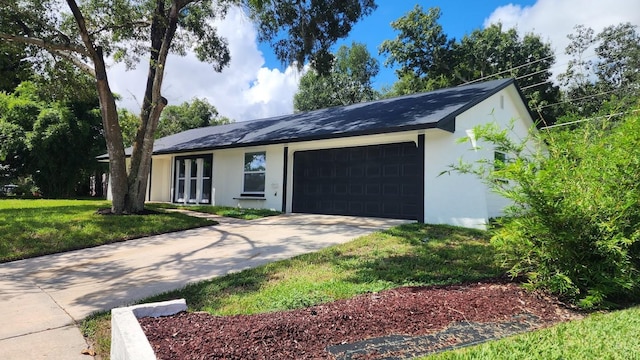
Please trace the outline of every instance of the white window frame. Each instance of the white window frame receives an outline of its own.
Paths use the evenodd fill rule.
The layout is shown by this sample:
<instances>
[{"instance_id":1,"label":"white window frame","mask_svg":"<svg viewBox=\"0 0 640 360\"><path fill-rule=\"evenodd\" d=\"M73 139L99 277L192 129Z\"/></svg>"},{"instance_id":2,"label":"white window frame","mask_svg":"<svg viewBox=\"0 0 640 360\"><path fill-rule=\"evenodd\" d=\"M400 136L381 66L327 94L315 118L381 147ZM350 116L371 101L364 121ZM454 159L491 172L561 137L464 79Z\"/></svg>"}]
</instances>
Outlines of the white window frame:
<instances>
[{"instance_id":1,"label":"white window frame","mask_svg":"<svg viewBox=\"0 0 640 360\"><path fill-rule=\"evenodd\" d=\"M173 203L192 204L205 204L209 205L213 203L212 195L213 197L212 190L209 191L209 195L210 199L203 201L203 190L204 180L210 180L212 175L210 173L206 174L204 172L204 167L205 157L191 156L186 157L178 157L174 160L175 166L175 193L173 197ZM190 198L191 190L191 182L195 179L196 187L196 197L193 199ZM181 181L184 183L183 197L178 198L178 193L179 185ZM185 170L184 177L180 177L180 162L184 162ZM196 165L196 173L195 177L191 177L191 171L192 165Z\"/></svg>"},{"instance_id":2,"label":"white window frame","mask_svg":"<svg viewBox=\"0 0 640 360\"><path fill-rule=\"evenodd\" d=\"M251 152L245 152L243 155L243 166L242 187L242 191L241 196L254 197L258 197L264 196L266 189L266 161L267 163L266 155L266 151L253 151ZM252 191L246 189L246 183L245 179L247 174L263 174L264 178L263 191ZM247 170L247 156L250 155L256 155L256 154L264 156L264 162L263 169L257 170Z\"/></svg>"}]
</instances>

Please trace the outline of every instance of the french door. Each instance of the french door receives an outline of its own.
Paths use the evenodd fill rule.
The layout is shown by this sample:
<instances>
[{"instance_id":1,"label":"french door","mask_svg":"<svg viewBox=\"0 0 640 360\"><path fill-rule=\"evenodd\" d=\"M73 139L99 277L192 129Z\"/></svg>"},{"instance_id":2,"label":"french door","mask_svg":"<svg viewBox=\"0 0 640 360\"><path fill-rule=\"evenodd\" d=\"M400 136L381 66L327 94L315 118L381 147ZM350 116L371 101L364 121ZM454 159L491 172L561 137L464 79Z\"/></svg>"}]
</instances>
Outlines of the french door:
<instances>
[{"instance_id":1,"label":"french door","mask_svg":"<svg viewBox=\"0 0 640 360\"><path fill-rule=\"evenodd\" d=\"M203 155L205 156L177 157L175 160L175 181L174 202L188 204L212 204L211 196L212 190L212 155Z\"/></svg>"}]
</instances>

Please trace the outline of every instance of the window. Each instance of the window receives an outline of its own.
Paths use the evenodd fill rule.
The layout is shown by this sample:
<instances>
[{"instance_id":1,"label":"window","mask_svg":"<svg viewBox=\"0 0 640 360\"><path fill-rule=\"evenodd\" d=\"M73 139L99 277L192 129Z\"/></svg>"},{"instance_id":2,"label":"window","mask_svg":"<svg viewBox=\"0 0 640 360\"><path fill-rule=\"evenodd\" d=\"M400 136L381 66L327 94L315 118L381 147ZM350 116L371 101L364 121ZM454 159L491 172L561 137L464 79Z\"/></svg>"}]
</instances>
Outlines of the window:
<instances>
[{"instance_id":1,"label":"window","mask_svg":"<svg viewBox=\"0 0 640 360\"><path fill-rule=\"evenodd\" d=\"M504 169L505 165L507 161L507 157L505 153L499 151L495 151L494 154L494 170L498 171Z\"/></svg>"},{"instance_id":2,"label":"window","mask_svg":"<svg viewBox=\"0 0 640 360\"><path fill-rule=\"evenodd\" d=\"M498 173L493 175L497 177L493 180L497 183L507 184L508 180L501 178L500 177L500 172L505 169L505 166L509 160L506 153L499 151L495 151L494 154L494 161L493 163L494 171Z\"/></svg>"},{"instance_id":3,"label":"window","mask_svg":"<svg viewBox=\"0 0 640 360\"><path fill-rule=\"evenodd\" d=\"M255 152L251 153L245 153L244 160L244 168L243 195L255 196L264 194L265 188L266 155L265 152Z\"/></svg>"}]
</instances>

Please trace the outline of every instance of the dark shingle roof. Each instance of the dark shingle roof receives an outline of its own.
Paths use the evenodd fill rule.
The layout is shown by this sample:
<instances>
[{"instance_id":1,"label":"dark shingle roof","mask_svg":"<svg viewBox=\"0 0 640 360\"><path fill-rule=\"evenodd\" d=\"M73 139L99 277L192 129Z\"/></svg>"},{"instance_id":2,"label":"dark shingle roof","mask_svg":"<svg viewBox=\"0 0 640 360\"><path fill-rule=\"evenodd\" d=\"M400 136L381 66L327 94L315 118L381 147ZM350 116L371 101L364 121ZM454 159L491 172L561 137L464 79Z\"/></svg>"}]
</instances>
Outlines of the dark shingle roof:
<instances>
[{"instance_id":1,"label":"dark shingle roof","mask_svg":"<svg viewBox=\"0 0 640 360\"><path fill-rule=\"evenodd\" d=\"M514 79L502 79L468 85L370 102L262 119L238 122L224 125L193 129L159 139L155 141L154 154L162 154L214 149L260 145L387 133L419 129L438 128L451 132L455 131L455 117L483 100L514 83Z\"/></svg>"}]
</instances>

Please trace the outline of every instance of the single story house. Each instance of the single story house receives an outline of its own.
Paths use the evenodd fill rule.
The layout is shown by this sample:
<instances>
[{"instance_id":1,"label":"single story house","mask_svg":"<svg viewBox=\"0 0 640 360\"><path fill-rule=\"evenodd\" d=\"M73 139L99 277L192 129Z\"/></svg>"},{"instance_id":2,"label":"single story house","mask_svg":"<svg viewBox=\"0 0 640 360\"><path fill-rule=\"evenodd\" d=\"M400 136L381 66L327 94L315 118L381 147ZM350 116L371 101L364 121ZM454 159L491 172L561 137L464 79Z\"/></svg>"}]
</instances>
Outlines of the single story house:
<instances>
[{"instance_id":1,"label":"single story house","mask_svg":"<svg viewBox=\"0 0 640 360\"><path fill-rule=\"evenodd\" d=\"M441 223L480 228L484 227L489 218L499 216L507 203L473 175L452 174L439 176L450 164L457 163L461 157L468 161L494 157L494 150L488 148L472 151L470 145L458 144L457 139L470 136L473 126L493 121L504 127L514 120L514 135L523 139L534 123L521 93L513 79L502 79L346 106L190 130L156 140L153 152L147 199L151 201L187 204L205 204L277 209L284 212L326 214L411 219L427 223Z\"/></svg>"}]
</instances>

